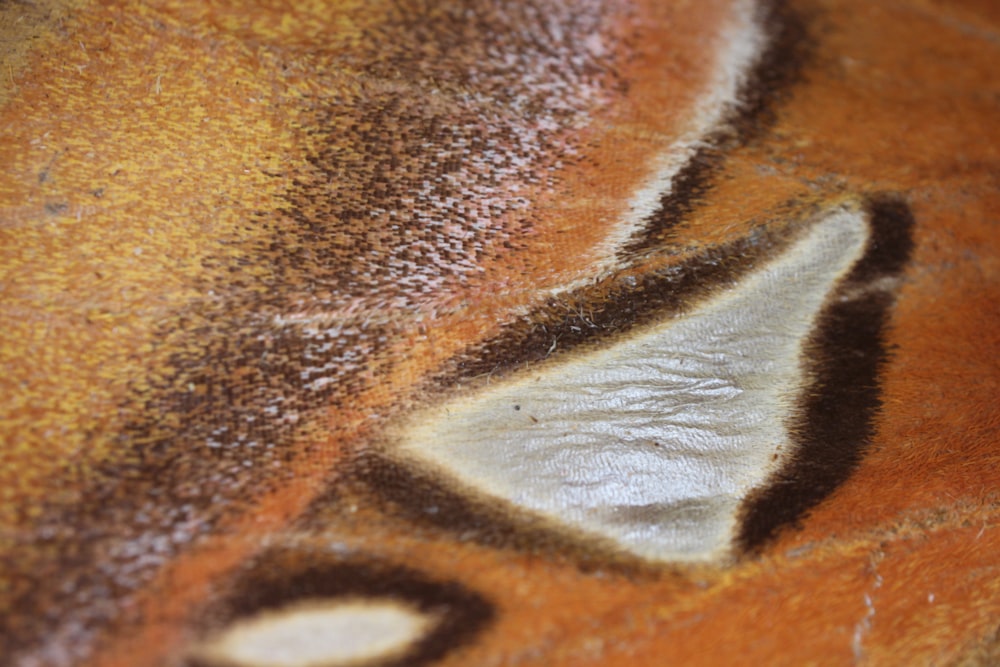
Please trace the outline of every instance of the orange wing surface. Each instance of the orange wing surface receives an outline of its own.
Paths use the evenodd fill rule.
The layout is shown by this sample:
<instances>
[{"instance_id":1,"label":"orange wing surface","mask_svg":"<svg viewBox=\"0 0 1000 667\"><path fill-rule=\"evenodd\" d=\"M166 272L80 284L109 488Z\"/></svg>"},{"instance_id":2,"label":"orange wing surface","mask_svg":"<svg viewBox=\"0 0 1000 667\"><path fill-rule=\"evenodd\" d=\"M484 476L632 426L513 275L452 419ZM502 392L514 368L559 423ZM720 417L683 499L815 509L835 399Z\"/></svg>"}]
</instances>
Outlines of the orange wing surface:
<instances>
[{"instance_id":1,"label":"orange wing surface","mask_svg":"<svg viewBox=\"0 0 1000 667\"><path fill-rule=\"evenodd\" d=\"M310 667L432 665L990 665L1000 663L1000 8L987 0L842 0L322 1L0 2L0 664L15 667Z\"/></svg>"}]
</instances>

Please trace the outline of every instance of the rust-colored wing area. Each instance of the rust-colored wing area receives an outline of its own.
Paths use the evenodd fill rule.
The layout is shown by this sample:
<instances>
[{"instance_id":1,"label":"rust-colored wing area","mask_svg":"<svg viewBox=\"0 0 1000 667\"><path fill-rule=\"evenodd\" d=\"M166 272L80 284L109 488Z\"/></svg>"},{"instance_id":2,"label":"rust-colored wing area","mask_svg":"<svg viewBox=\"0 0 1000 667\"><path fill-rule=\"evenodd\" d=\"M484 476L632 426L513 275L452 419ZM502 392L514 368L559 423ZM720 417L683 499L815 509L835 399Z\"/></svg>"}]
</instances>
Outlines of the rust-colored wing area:
<instances>
[{"instance_id":1,"label":"rust-colored wing area","mask_svg":"<svg viewBox=\"0 0 1000 667\"><path fill-rule=\"evenodd\" d=\"M989 1L587 2L178 2L0 2L0 662L19 666L238 665L992 664L1000 658L1000 244L999 13ZM810 304L792 323L786 301L810 291ZM704 537L708 547L681 547L674 534ZM625 409L635 397L653 396L649 413ZM680 381L659 377L673 363Z\"/></svg>"}]
</instances>

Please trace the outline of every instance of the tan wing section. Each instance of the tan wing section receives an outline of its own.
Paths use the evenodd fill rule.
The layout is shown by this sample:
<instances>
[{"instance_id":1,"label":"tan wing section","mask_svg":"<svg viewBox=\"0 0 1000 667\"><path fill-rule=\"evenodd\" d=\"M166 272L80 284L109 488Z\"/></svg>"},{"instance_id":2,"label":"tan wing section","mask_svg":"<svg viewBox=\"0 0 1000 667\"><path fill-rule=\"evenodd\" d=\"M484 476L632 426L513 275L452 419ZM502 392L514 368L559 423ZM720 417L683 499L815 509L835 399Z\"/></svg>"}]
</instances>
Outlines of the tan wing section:
<instances>
[{"instance_id":1,"label":"tan wing section","mask_svg":"<svg viewBox=\"0 0 1000 667\"><path fill-rule=\"evenodd\" d=\"M0 651L19 665L222 664L204 648L234 628L285 639L320 615L335 626L354 608L362 627L412 628L382 654L357 650L372 663L553 665L894 663L991 664L1000 650L998 578L1000 319L997 44L1000 16L990 2L799 0L766 10L744 1L688 3L261 3L109 2L29 11L21 2L0 4L0 117L0 500ZM562 541L537 525L507 524L507 514L463 508L418 472L379 467L388 434L411 414L533 364L530 331L567 312L553 355L572 344L587 352L618 340L616 319L591 338L574 338L603 298L630 303L617 288L709 258L716 291L781 252L780 240L817 212L887 194L905 203L913 218L912 251L902 272L877 284L892 295L875 365L879 406L857 465L802 515L726 565L655 565ZM773 253L756 257L745 243L761 234L774 241Z\"/></svg>"}]
</instances>

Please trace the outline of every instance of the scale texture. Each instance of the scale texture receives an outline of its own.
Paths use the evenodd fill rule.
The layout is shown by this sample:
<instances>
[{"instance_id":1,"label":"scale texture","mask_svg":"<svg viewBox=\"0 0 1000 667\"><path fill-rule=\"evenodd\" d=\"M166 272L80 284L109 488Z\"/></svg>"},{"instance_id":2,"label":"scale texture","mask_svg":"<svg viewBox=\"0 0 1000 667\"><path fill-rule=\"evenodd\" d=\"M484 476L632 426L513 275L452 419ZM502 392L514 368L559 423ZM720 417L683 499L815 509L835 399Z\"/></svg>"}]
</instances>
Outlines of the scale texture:
<instances>
[{"instance_id":1,"label":"scale texture","mask_svg":"<svg viewBox=\"0 0 1000 667\"><path fill-rule=\"evenodd\" d=\"M0 0L0 665L16 667L306 667L432 665L989 665L1000 664L1000 41L1000 7L991 0L552 0L196 1Z\"/></svg>"}]
</instances>

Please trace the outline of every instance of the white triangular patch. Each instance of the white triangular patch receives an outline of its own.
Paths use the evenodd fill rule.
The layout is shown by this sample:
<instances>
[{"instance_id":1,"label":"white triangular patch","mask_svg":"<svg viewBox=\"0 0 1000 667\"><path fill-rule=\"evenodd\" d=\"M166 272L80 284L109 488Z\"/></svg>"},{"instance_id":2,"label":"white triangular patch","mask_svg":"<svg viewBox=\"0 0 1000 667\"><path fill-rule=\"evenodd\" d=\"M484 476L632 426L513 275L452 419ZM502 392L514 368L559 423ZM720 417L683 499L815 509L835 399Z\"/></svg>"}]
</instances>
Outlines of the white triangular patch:
<instances>
[{"instance_id":1,"label":"white triangular patch","mask_svg":"<svg viewBox=\"0 0 1000 667\"><path fill-rule=\"evenodd\" d=\"M682 561L709 560L729 553L737 527L737 513L747 494L762 484L781 462L774 454L788 450L787 424L805 381L802 361L803 347L827 298L863 253L870 230L861 211L838 208L826 214L769 264L747 276L738 284L698 305L693 311L640 330L606 348L535 368L507 381L416 416L405 428L396 453L430 468L470 489L508 502L575 533L597 537L644 559Z\"/></svg>"}]
</instances>

